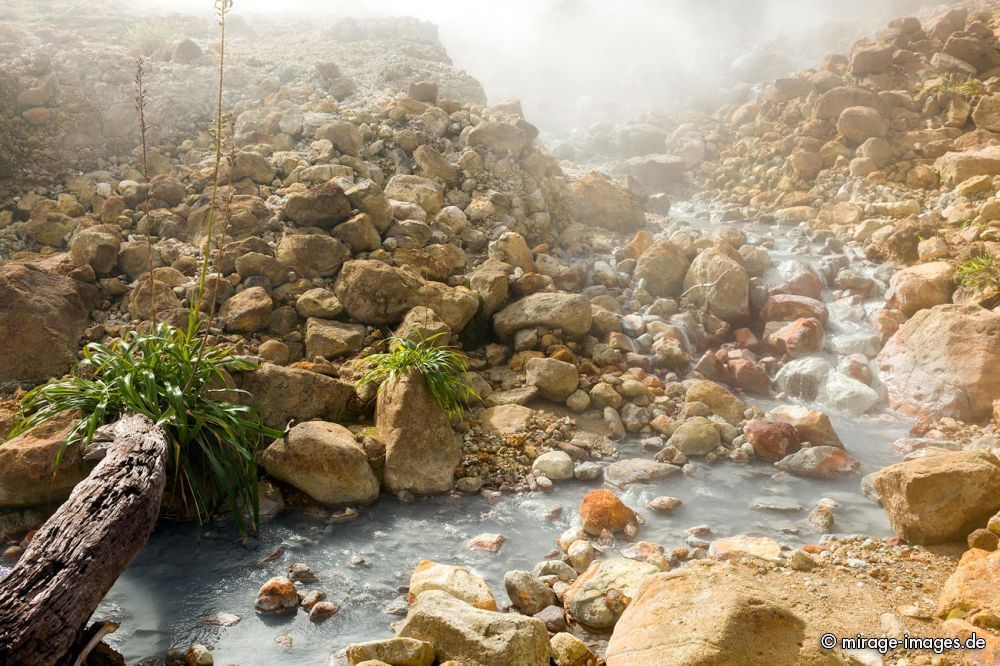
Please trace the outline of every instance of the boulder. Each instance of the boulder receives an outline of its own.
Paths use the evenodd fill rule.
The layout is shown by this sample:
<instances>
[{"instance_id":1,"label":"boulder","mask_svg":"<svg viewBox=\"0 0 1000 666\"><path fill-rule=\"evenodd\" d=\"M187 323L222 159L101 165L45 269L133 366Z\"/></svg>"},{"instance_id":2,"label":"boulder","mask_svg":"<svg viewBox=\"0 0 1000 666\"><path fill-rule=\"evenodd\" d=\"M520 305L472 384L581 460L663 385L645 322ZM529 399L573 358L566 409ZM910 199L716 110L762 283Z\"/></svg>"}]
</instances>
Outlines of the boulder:
<instances>
[{"instance_id":1,"label":"boulder","mask_svg":"<svg viewBox=\"0 0 1000 666\"><path fill-rule=\"evenodd\" d=\"M948 416L966 421L988 419L991 413L993 400L1000 394L1000 374L996 370L1000 364L1000 314L974 305L960 305L946 304L919 311L896 331L876 358L891 406L908 415Z\"/></svg>"},{"instance_id":2,"label":"boulder","mask_svg":"<svg viewBox=\"0 0 1000 666\"><path fill-rule=\"evenodd\" d=\"M471 574L466 568L426 560L422 560L415 568L409 581L408 601L413 604L423 592L430 590L442 591L476 608L491 611L497 611L496 601L482 577Z\"/></svg>"},{"instance_id":3,"label":"boulder","mask_svg":"<svg viewBox=\"0 0 1000 666\"><path fill-rule=\"evenodd\" d=\"M588 629L599 632L610 632L637 593L644 580L660 570L654 565L626 558L615 558L609 560L593 562L573 583L564 593L563 601L567 614L574 620Z\"/></svg>"},{"instance_id":4,"label":"boulder","mask_svg":"<svg viewBox=\"0 0 1000 666\"><path fill-rule=\"evenodd\" d=\"M386 186L385 195L391 200L400 201L417 205L430 215L434 215L443 208L443 190L441 186L432 180L420 176L404 174L397 174L390 179Z\"/></svg>"},{"instance_id":5,"label":"boulder","mask_svg":"<svg viewBox=\"0 0 1000 666\"><path fill-rule=\"evenodd\" d=\"M813 110L814 116L819 119L837 121L844 110L850 107L875 107L878 102L876 94L866 89L854 86L838 86L823 93L817 100Z\"/></svg>"},{"instance_id":6,"label":"boulder","mask_svg":"<svg viewBox=\"0 0 1000 666\"><path fill-rule=\"evenodd\" d=\"M628 507L611 491L604 489L597 489L587 493L581 501L579 509L584 529L589 533L598 536L605 530L615 532L623 530L629 523L635 520L635 512Z\"/></svg>"},{"instance_id":7,"label":"boulder","mask_svg":"<svg viewBox=\"0 0 1000 666\"><path fill-rule=\"evenodd\" d=\"M946 185L956 185L974 176L994 176L1000 174L1000 146L989 146L984 148L960 152L949 152L936 159L933 167L939 172L942 183Z\"/></svg>"},{"instance_id":8,"label":"boulder","mask_svg":"<svg viewBox=\"0 0 1000 666\"><path fill-rule=\"evenodd\" d=\"M502 154L509 153L517 157L527 146L530 140L523 130L509 123L489 121L484 121L475 126L468 135L467 140L469 146L483 146L488 150Z\"/></svg>"},{"instance_id":9,"label":"boulder","mask_svg":"<svg viewBox=\"0 0 1000 666\"><path fill-rule=\"evenodd\" d=\"M506 573L504 577L504 583L506 591L514 607L526 615L535 615L550 606L556 605L558 601L556 596L552 589L530 572L521 570L513 570Z\"/></svg>"},{"instance_id":10,"label":"boulder","mask_svg":"<svg viewBox=\"0 0 1000 666\"><path fill-rule=\"evenodd\" d=\"M572 479L574 474L574 466L572 458L566 453L562 451L549 451L536 458L532 464L532 471L536 476L544 476L554 481Z\"/></svg>"},{"instance_id":11,"label":"boulder","mask_svg":"<svg viewBox=\"0 0 1000 666\"><path fill-rule=\"evenodd\" d=\"M741 535L714 540L709 546L708 556L715 560L728 560L749 557L773 561L778 560L781 556L781 547L779 543L770 538Z\"/></svg>"},{"instance_id":12,"label":"boulder","mask_svg":"<svg viewBox=\"0 0 1000 666\"><path fill-rule=\"evenodd\" d=\"M822 412L810 409L804 406L791 404L776 407L766 414L772 420L792 425L795 429L801 442L808 442L815 446L831 446L843 448L843 444L834 429L828 415Z\"/></svg>"},{"instance_id":13,"label":"boulder","mask_svg":"<svg viewBox=\"0 0 1000 666\"><path fill-rule=\"evenodd\" d=\"M325 139L329 140L338 152L348 155L357 155L360 151L364 144L364 136L355 124L349 121L339 120L321 127L317 130L315 138L319 140Z\"/></svg>"},{"instance_id":14,"label":"boulder","mask_svg":"<svg viewBox=\"0 0 1000 666\"><path fill-rule=\"evenodd\" d=\"M1000 551L989 551L972 547L964 553L957 567L944 584L938 604L937 613L939 618L961 617L981 629L997 631L997 619L1000 615L1000 599L997 594L1000 584Z\"/></svg>"},{"instance_id":15,"label":"boulder","mask_svg":"<svg viewBox=\"0 0 1000 666\"><path fill-rule=\"evenodd\" d=\"M682 182L686 166L684 158L663 154L650 154L629 158L626 162L627 173L645 186L654 191L663 191L676 186Z\"/></svg>"},{"instance_id":16,"label":"boulder","mask_svg":"<svg viewBox=\"0 0 1000 666\"><path fill-rule=\"evenodd\" d=\"M350 402L354 394L352 386L340 380L308 370L284 367L265 362L258 370L237 376L239 387L248 392L246 402L257 409L266 426L282 429L291 421L302 422L315 420L338 421L348 415Z\"/></svg>"},{"instance_id":17,"label":"boulder","mask_svg":"<svg viewBox=\"0 0 1000 666\"><path fill-rule=\"evenodd\" d=\"M970 451L966 452L948 452L898 463L885 468L875 474L873 482L895 533L913 544L932 544L964 540L971 531L986 524L987 520L1000 508L1000 461L986 452Z\"/></svg>"},{"instance_id":18,"label":"boulder","mask_svg":"<svg viewBox=\"0 0 1000 666\"><path fill-rule=\"evenodd\" d=\"M508 277L512 269L509 264L493 259L488 259L475 267L469 278L469 287L479 296L481 303L481 312L484 317L490 317L500 309L506 301L508 296Z\"/></svg>"},{"instance_id":19,"label":"boulder","mask_svg":"<svg viewBox=\"0 0 1000 666\"><path fill-rule=\"evenodd\" d=\"M752 445L757 457L766 461L775 462L799 450L800 446L799 435L795 428L787 423L755 419L747 424L744 430L745 440Z\"/></svg>"},{"instance_id":20,"label":"boulder","mask_svg":"<svg viewBox=\"0 0 1000 666\"><path fill-rule=\"evenodd\" d=\"M332 320L310 317L306 323L305 340L306 356L311 359L317 357L333 358L360 350L363 346L366 330L364 326L351 324L346 324Z\"/></svg>"},{"instance_id":21,"label":"boulder","mask_svg":"<svg viewBox=\"0 0 1000 666\"><path fill-rule=\"evenodd\" d=\"M849 64L849 72L855 76L866 76L872 74L881 74L886 72L892 64L892 58L896 47L892 44L880 45L876 44L857 47L853 52Z\"/></svg>"},{"instance_id":22,"label":"boulder","mask_svg":"<svg viewBox=\"0 0 1000 666\"><path fill-rule=\"evenodd\" d=\"M747 570L708 560L694 562L680 569L647 577L635 597L618 622L607 648L607 666L657 666L663 663L663 655L670 655L670 663L679 666L700 666L710 664L739 664L749 666L767 666L799 663L799 655L805 632L805 624Z\"/></svg>"},{"instance_id":23,"label":"boulder","mask_svg":"<svg viewBox=\"0 0 1000 666\"><path fill-rule=\"evenodd\" d=\"M785 354L792 358L797 358L820 351L823 345L824 335L824 329L822 323L817 319L810 317L804 317L788 323L772 333L767 338L768 344L780 353Z\"/></svg>"},{"instance_id":24,"label":"boulder","mask_svg":"<svg viewBox=\"0 0 1000 666\"><path fill-rule=\"evenodd\" d=\"M70 245L70 255L77 266L90 266L97 275L104 275L111 273L116 263L122 241L118 234L112 232L113 227L102 225L81 230L74 236Z\"/></svg>"},{"instance_id":25,"label":"boulder","mask_svg":"<svg viewBox=\"0 0 1000 666\"><path fill-rule=\"evenodd\" d=\"M773 294L767 300L760 312L761 318L765 321L790 321L802 318L813 318L825 325L829 316L826 306L819 300L805 296L790 294Z\"/></svg>"},{"instance_id":26,"label":"boulder","mask_svg":"<svg viewBox=\"0 0 1000 666\"><path fill-rule=\"evenodd\" d=\"M263 287L250 287L226 300L219 312L219 317L226 331L248 333L261 330L269 326L273 305L272 298Z\"/></svg>"},{"instance_id":27,"label":"boulder","mask_svg":"<svg viewBox=\"0 0 1000 666\"><path fill-rule=\"evenodd\" d=\"M995 94L981 96L972 112L972 119L977 128L992 132L1000 132L1000 95Z\"/></svg>"},{"instance_id":28,"label":"boulder","mask_svg":"<svg viewBox=\"0 0 1000 666\"><path fill-rule=\"evenodd\" d=\"M488 258L503 263L515 268L520 268L527 273L535 271L535 267L532 253L523 236L515 232L507 232L488 244Z\"/></svg>"},{"instance_id":29,"label":"boulder","mask_svg":"<svg viewBox=\"0 0 1000 666\"><path fill-rule=\"evenodd\" d=\"M358 666L364 662L376 661L397 666L432 666L435 656L433 645L425 641L409 638L398 637L390 639L370 641L351 645L347 650L348 666Z\"/></svg>"},{"instance_id":30,"label":"boulder","mask_svg":"<svg viewBox=\"0 0 1000 666\"><path fill-rule=\"evenodd\" d=\"M55 507L68 497L73 487L87 475L81 467L81 457L77 447L68 448L60 464L56 466L56 459L70 429L76 422L72 414L66 413L39 425L5 442L0 443L0 511L50 505Z\"/></svg>"},{"instance_id":31,"label":"boulder","mask_svg":"<svg viewBox=\"0 0 1000 666\"><path fill-rule=\"evenodd\" d=\"M708 312L725 321L732 323L742 322L749 318L750 313L749 298L749 275L743 266L738 253L718 242L715 246L705 249L694 259L685 275L683 286L685 297L697 306L706 308Z\"/></svg>"},{"instance_id":32,"label":"boulder","mask_svg":"<svg viewBox=\"0 0 1000 666\"><path fill-rule=\"evenodd\" d=\"M689 264L685 252L670 240L661 240L652 243L639 257L632 277L635 282L644 281L644 289L651 295L655 297L675 297L680 295Z\"/></svg>"},{"instance_id":33,"label":"boulder","mask_svg":"<svg viewBox=\"0 0 1000 666\"><path fill-rule=\"evenodd\" d=\"M330 231L331 236L344 244L354 254L378 250L381 246L381 236L367 213L359 213L347 221L340 224Z\"/></svg>"},{"instance_id":34,"label":"boulder","mask_svg":"<svg viewBox=\"0 0 1000 666\"><path fill-rule=\"evenodd\" d=\"M87 307L74 281L70 278L29 265L9 263L0 266L0 341L0 383L14 381L41 381L63 374L76 359L80 339L89 322Z\"/></svg>"},{"instance_id":35,"label":"boulder","mask_svg":"<svg viewBox=\"0 0 1000 666\"><path fill-rule=\"evenodd\" d=\"M860 462L841 448L826 446L813 446L802 449L779 460L775 465L780 470L800 476L829 479L858 474L860 467Z\"/></svg>"},{"instance_id":36,"label":"boulder","mask_svg":"<svg viewBox=\"0 0 1000 666\"><path fill-rule=\"evenodd\" d=\"M540 395L544 398L562 403L576 390L579 379L579 373L573 364L551 358L532 358L525 363L526 379L526 385L538 388Z\"/></svg>"},{"instance_id":37,"label":"boulder","mask_svg":"<svg viewBox=\"0 0 1000 666\"><path fill-rule=\"evenodd\" d=\"M263 584L257 594L255 601L255 607L258 612L265 614L278 614L295 613L299 605L299 598L297 590L293 582L285 576L278 576L270 579Z\"/></svg>"},{"instance_id":38,"label":"boulder","mask_svg":"<svg viewBox=\"0 0 1000 666\"><path fill-rule=\"evenodd\" d=\"M483 666L549 666L548 634L543 621L516 614L495 612L476 608L439 590L429 590L419 595L398 630L398 637L418 639L432 644L439 663L453 660L459 664Z\"/></svg>"},{"instance_id":39,"label":"boulder","mask_svg":"<svg viewBox=\"0 0 1000 666\"><path fill-rule=\"evenodd\" d=\"M857 146L863 143L868 139L874 137L884 137L890 125L878 110L870 107L862 106L855 106L844 109L839 116L837 123L837 129L850 145Z\"/></svg>"},{"instance_id":40,"label":"boulder","mask_svg":"<svg viewBox=\"0 0 1000 666\"><path fill-rule=\"evenodd\" d=\"M421 278L409 271L391 266L381 261L367 260L354 260L345 263L337 279L335 290L338 298L351 318L362 323L377 325L386 325L399 323L410 309L418 305L423 305L419 290L423 282Z\"/></svg>"},{"instance_id":41,"label":"boulder","mask_svg":"<svg viewBox=\"0 0 1000 666\"><path fill-rule=\"evenodd\" d=\"M890 288L886 298L888 307L900 310L907 316L911 316L920 310L949 303L955 288L952 266L947 262L939 261L910 266L895 273L890 280Z\"/></svg>"},{"instance_id":42,"label":"boulder","mask_svg":"<svg viewBox=\"0 0 1000 666\"><path fill-rule=\"evenodd\" d=\"M591 304L584 295L559 292L543 292L529 295L509 305L493 316L493 327L500 340L508 340L519 330L531 327L543 326L548 328L561 329L566 336L579 338L589 333L592 323Z\"/></svg>"},{"instance_id":43,"label":"boulder","mask_svg":"<svg viewBox=\"0 0 1000 666\"><path fill-rule=\"evenodd\" d=\"M674 465L641 458L630 458L614 462L606 467L603 475L606 482L618 488L626 488L630 485L637 484L648 484L680 472L680 467Z\"/></svg>"},{"instance_id":44,"label":"boulder","mask_svg":"<svg viewBox=\"0 0 1000 666\"><path fill-rule=\"evenodd\" d=\"M302 491L318 502L332 506L367 504L378 498L379 484L369 464L366 452L347 428L337 424L320 421L310 421L295 425L284 438L276 440L261 453L262 465L269 475Z\"/></svg>"},{"instance_id":45,"label":"boulder","mask_svg":"<svg viewBox=\"0 0 1000 666\"><path fill-rule=\"evenodd\" d=\"M534 415L534 410L517 404L502 404L483 410L479 417L481 425L485 430L504 434L511 434L518 431L527 429L530 418Z\"/></svg>"},{"instance_id":46,"label":"boulder","mask_svg":"<svg viewBox=\"0 0 1000 666\"><path fill-rule=\"evenodd\" d=\"M721 445L721 439L718 427L705 417L695 416L685 420L675 428L669 440L669 444L673 446L689 457L704 456L716 450Z\"/></svg>"},{"instance_id":47,"label":"boulder","mask_svg":"<svg viewBox=\"0 0 1000 666\"><path fill-rule=\"evenodd\" d=\"M346 220L351 216L352 207L347 195L341 187L332 181L302 191L298 191L287 194L284 211L285 217L303 227L315 226L320 228L329 229Z\"/></svg>"},{"instance_id":48,"label":"boulder","mask_svg":"<svg viewBox=\"0 0 1000 666\"><path fill-rule=\"evenodd\" d=\"M343 243L329 236L317 233L299 234L290 234L286 232L278 244L275 254L277 259L284 264L291 267L304 278L318 278L334 276L351 255L350 251Z\"/></svg>"},{"instance_id":49,"label":"boulder","mask_svg":"<svg viewBox=\"0 0 1000 666\"><path fill-rule=\"evenodd\" d=\"M390 380L379 389L375 418L379 438L386 446L386 455L383 483L391 493L406 491L416 494L429 494L451 490L454 484L454 471L461 459L462 450L460 441L451 428L449 416L432 397L420 373L412 372L404 376Z\"/></svg>"},{"instance_id":50,"label":"boulder","mask_svg":"<svg viewBox=\"0 0 1000 666\"><path fill-rule=\"evenodd\" d=\"M313 317L324 319L331 319L340 315L343 311L343 307L332 291L324 288L313 288L301 294L296 300L295 307L299 315L306 318Z\"/></svg>"},{"instance_id":51,"label":"boulder","mask_svg":"<svg viewBox=\"0 0 1000 666\"><path fill-rule=\"evenodd\" d=\"M645 224L645 216L640 199L630 190L620 185L609 177L597 171L587 171L583 177L570 181L568 186L569 204L573 219L585 225L599 227L620 233L632 233L642 228Z\"/></svg>"},{"instance_id":52,"label":"boulder","mask_svg":"<svg viewBox=\"0 0 1000 666\"><path fill-rule=\"evenodd\" d=\"M710 380L699 380L690 385L685 394L685 402L701 402L708 406L713 414L720 416L733 425L738 425L743 419L747 407L742 401L722 386Z\"/></svg>"}]
</instances>

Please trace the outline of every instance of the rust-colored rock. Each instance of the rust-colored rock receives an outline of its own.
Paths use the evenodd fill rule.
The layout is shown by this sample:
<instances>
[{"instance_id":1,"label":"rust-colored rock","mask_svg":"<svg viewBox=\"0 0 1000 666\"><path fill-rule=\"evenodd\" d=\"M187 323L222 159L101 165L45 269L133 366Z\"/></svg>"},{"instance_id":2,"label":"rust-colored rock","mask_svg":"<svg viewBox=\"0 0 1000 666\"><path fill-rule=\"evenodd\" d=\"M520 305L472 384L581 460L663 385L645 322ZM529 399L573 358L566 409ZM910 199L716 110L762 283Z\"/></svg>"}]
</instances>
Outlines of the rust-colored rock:
<instances>
[{"instance_id":1,"label":"rust-colored rock","mask_svg":"<svg viewBox=\"0 0 1000 666\"><path fill-rule=\"evenodd\" d=\"M580 512L584 528L589 534L598 535L605 529L614 532L624 529L627 524L635 519L635 513L628 507L611 491L604 489L597 489L586 494L580 504Z\"/></svg>"}]
</instances>

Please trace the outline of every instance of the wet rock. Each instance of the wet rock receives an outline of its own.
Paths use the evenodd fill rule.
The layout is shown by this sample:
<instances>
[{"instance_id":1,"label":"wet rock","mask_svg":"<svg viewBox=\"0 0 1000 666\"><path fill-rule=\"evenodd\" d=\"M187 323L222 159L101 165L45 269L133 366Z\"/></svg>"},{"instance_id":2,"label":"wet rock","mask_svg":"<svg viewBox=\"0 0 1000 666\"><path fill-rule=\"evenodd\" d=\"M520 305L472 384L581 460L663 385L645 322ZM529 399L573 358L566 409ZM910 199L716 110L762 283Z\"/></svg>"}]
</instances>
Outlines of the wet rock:
<instances>
[{"instance_id":1,"label":"wet rock","mask_svg":"<svg viewBox=\"0 0 1000 666\"><path fill-rule=\"evenodd\" d=\"M825 383L820 387L818 396L820 400L838 410L856 415L864 414L870 411L879 401L879 396L877 392L863 383L834 370L827 375Z\"/></svg>"},{"instance_id":2,"label":"wet rock","mask_svg":"<svg viewBox=\"0 0 1000 666\"><path fill-rule=\"evenodd\" d=\"M619 488L625 488L636 483L648 484L680 472L680 468L674 465L640 458L632 458L615 462L605 468L604 476L606 482Z\"/></svg>"},{"instance_id":3,"label":"wet rock","mask_svg":"<svg viewBox=\"0 0 1000 666\"><path fill-rule=\"evenodd\" d=\"M555 594L550 587L541 581L528 571L515 570L506 572L504 579L504 584L508 595L514 607L526 615L535 615L547 607L557 604L558 601Z\"/></svg>"},{"instance_id":4,"label":"wet rock","mask_svg":"<svg viewBox=\"0 0 1000 666\"><path fill-rule=\"evenodd\" d=\"M575 220L585 225L599 227L621 233L630 233L641 229L645 224L645 218L639 198L631 191L621 186L609 177L599 172L591 170L581 178L573 180L568 185L570 209Z\"/></svg>"},{"instance_id":5,"label":"wet rock","mask_svg":"<svg viewBox=\"0 0 1000 666\"><path fill-rule=\"evenodd\" d=\"M280 614L293 613L297 610L299 603L298 593L292 581L283 576L270 578L259 590L255 602L255 608L260 612L266 614Z\"/></svg>"},{"instance_id":6,"label":"wet rock","mask_svg":"<svg viewBox=\"0 0 1000 666\"><path fill-rule=\"evenodd\" d=\"M587 533L598 536L604 530L615 532L623 530L627 524L635 520L635 513L629 508L611 491L604 489L599 489L588 492L581 501L579 510L583 526Z\"/></svg>"},{"instance_id":7,"label":"wet rock","mask_svg":"<svg viewBox=\"0 0 1000 666\"><path fill-rule=\"evenodd\" d=\"M766 321L790 321L802 318L811 318L816 319L822 324L826 324L828 317L828 310L822 302L816 299L805 296L786 294L773 294L768 299L760 313L761 318Z\"/></svg>"},{"instance_id":8,"label":"wet rock","mask_svg":"<svg viewBox=\"0 0 1000 666\"><path fill-rule=\"evenodd\" d=\"M776 350L793 358L797 358L818 352L822 349L824 338L824 329L819 320L811 317L798 319L783 326L768 336L768 343Z\"/></svg>"},{"instance_id":9,"label":"wet rock","mask_svg":"<svg viewBox=\"0 0 1000 666\"><path fill-rule=\"evenodd\" d=\"M895 533L913 543L930 544L964 540L968 533L984 524L1000 507L1000 464L995 457L983 452L950 452L894 464L879 471L872 479Z\"/></svg>"},{"instance_id":10,"label":"wet rock","mask_svg":"<svg viewBox=\"0 0 1000 666\"><path fill-rule=\"evenodd\" d=\"M695 258L684 277L683 287L686 298L699 307L707 308L708 312L725 321L732 323L742 322L749 318L749 275L743 266L738 254L723 242L703 251Z\"/></svg>"},{"instance_id":11,"label":"wet rock","mask_svg":"<svg viewBox=\"0 0 1000 666\"><path fill-rule=\"evenodd\" d=\"M696 416L687 419L675 428L668 443L687 456L704 456L714 451L720 446L721 442L719 431L715 424L703 416Z\"/></svg>"},{"instance_id":12,"label":"wet rock","mask_svg":"<svg viewBox=\"0 0 1000 666\"><path fill-rule=\"evenodd\" d=\"M317 623L322 622L339 612L340 605L331 601L320 601L313 605L308 614L309 620Z\"/></svg>"},{"instance_id":13,"label":"wet rock","mask_svg":"<svg viewBox=\"0 0 1000 666\"><path fill-rule=\"evenodd\" d=\"M566 453L562 451L550 451L536 458L532 465L532 472L537 476L541 475L555 481L572 479L574 474L574 466L572 458Z\"/></svg>"},{"instance_id":14,"label":"wet rock","mask_svg":"<svg viewBox=\"0 0 1000 666\"><path fill-rule=\"evenodd\" d=\"M69 431L77 421L68 413L56 417L0 444L0 510L18 509L36 506L57 505L68 496L75 485L85 477L85 470L81 469L81 459L78 447L70 447L57 467L55 462Z\"/></svg>"},{"instance_id":15,"label":"wet rock","mask_svg":"<svg viewBox=\"0 0 1000 666\"><path fill-rule=\"evenodd\" d=\"M579 540L572 543L568 548L566 552L566 559L574 570L579 574L584 572L597 557L597 552L594 546L590 541L584 540ZM610 534L606 529L601 535Z\"/></svg>"},{"instance_id":16,"label":"wet rock","mask_svg":"<svg viewBox=\"0 0 1000 666\"><path fill-rule=\"evenodd\" d=\"M680 498L668 496L660 496L650 500L647 505L650 509L659 513L671 513L684 503Z\"/></svg>"},{"instance_id":17,"label":"wet rock","mask_svg":"<svg viewBox=\"0 0 1000 666\"><path fill-rule=\"evenodd\" d=\"M513 337L514 333L525 328L541 326L562 330L565 335L576 338L583 336L591 329L592 319L590 302L582 295L557 292L531 294L513 303L495 314L493 318L494 329L499 338L506 341Z\"/></svg>"},{"instance_id":18,"label":"wet rock","mask_svg":"<svg viewBox=\"0 0 1000 666\"><path fill-rule=\"evenodd\" d=\"M390 639L373 641L354 644L348 647L347 652L348 666L357 666L362 662L373 660L381 661L396 666L432 666L435 657L433 645L427 642L410 638L399 637Z\"/></svg>"},{"instance_id":19,"label":"wet rock","mask_svg":"<svg viewBox=\"0 0 1000 666\"><path fill-rule=\"evenodd\" d=\"M886 297L888 306L902 311L905 315L910 316L921 310L950 302L955 285L952 275L954 271L948 262L931 262L908 267L895 273L890 280L890 290Z\"/></svg>"},{"instance_id":20,"label":"wet rock","mask_svg":"<svg viewBox=\"0 0 1000 666\"><path fill-rule=\"evenodd\" d=\"M685 402L701 402L708 406L712 413L721 417L733 425L739 425L743 419L746 406L742 401L720 385L709 380L699 380L689 386L685 394Z\"/></svg>"},{"instance_id":21,"label":"wet rock","mask_svg":"<svg viewBox=\"0 0 1000 666\"><path fill-rule=\"evenodd\" d=\"M294 426L285 438L275 440L261 455L262 463L268 474L301 490L318 502L334 506L371 503L379 496L379 484L369 465L366 453L348 429L337 424L311 420Z\"/></svg>"},{"instance_id":22,"label":"wet rock","mask_svg":"<svg viewBox=\"0 0 1000 666\"><path fill-rule=\"evenodd\" d=\"M751 444L757 457L770 462L775 462L799 450L800 446L799 436L795 428L790 424L759 419L748 422L744 430L744 434L747 442Z\"/></svg>"},{"instance_id":23,"label":"wet rock","mask_svg":"<svg viewBox=\"0 0 1000 666\"><path fill-rule=\"evenodd\" d=\"M815 446L802 449L774 463L777 468L795 475L828 479L857 474L860 468L860 462L840 448L828 446Z\"/></svg>"},{"instance_id":24,"label":"wet rock","mask_svg":"<svg viewBox=\"0 0 1000 666\"><path fill-rule=\"evenodd\" d=\"M540 396L558 402L564 402L576 389L580 378L576 368L573 364L551 358L531 358L525 365L527 385L538 388Z\"/></svg>"},{"instance_id":25,"label":"wet rock","mask_svg":"<svg viewBox=\"0 0 1000 666\"><path fill-rule=\"evenodd\" d=\"M623 558L618 558L600 562L593 562L564 594L564 604L567 614L584 627L598 632L610 630L616 623L647 577L658 572L658 568L650 564Z\"/></svg>"},{"instance_id":26,"label":"wet rock","mask_svg":"<svg viewBox=\"0 0 1000 666\"><path fill-rule=\"evenodd\" d=\"M532 616L540 620L545 624L547 630L551 633L555 633L567 630L567 624L564 611L560 605L550 605Z\"/></svg>"},{"instance_id":27,"label":"wet rock","mask_svg":"<svg viewBox=\"0 0 1000 666\"><path fill-rule=\"evenodd\" d=\"M768 412L768 417L772 420L792 425L798 434L801 441L809 442L815 446L831 446L843 448L843 444L833 428L829 418L825 413L799 405L781 405Z\"/></svg>"},{"instance_id":28,"label":"wet rock","mask_svg":"<svg viewBox=\"0 0 1000 666\"><path fill-rule=\"evenodd\" d=\"M507 540L504 535L497 533L484 533L471 538L467 543L468 547L473 550L480 550L488 552L498 552L502 545Z\"/></svg>"},{"instance_id":29,"label":"wet rock","mask_svg":"<svg viewBox=\"0 0 1000 666\"><path fill-rule=\"evenodd\" d=\"M805 624L748 573L741 569L708 560L695 562L681 569L648 577L616 626L607 649L607 666L649 666L660 663L665 653L677 664L708 664L735 663L757 666L797 663L805 628ZM685 626L685 632L675 632L676 626Z\"/></svg>"},{"instance_id":30,"label":"wet rock","mask_svg":"<svg viewBox=\"0 0 1000 666\"><path fill-rule=\"evenodd\" d=\"M643 281L644 289L654 297L674 297L680 295L689 264L686 255L677 245L668 240L662 240L652 243L639 257L633 275L633 280L637 283Z\"/></svg>"},{"instance_id":31,"label":"wet rock","mask_svg":"<svg viewBox=\"0 0 1000 666\"><path fill-rule=\"evenodd\" d=\"M433 644L438 662L454 660L460 663L475 663L484 666L506 666L511 663L526 666L548 666L549 658L548 632L540 620L519 615L498 613L473 607L444 592L431 589L419 595L406 618L399 627L398 637L418 639Z\"/></svg>"},{"instance_id":32,"label":"wet rock","mask_svg":"<svg viewBox=\"0 0 1000 666\"><path fill-rule=\"evenodd\" d=\"M495 611L497 607L495 600L487 585L481 578L470 573L464 568L435 562L423 559L415 568L410 580L408 598L411 604L415 603L420 594L429 590L443 591L453 597L480 609Z\"/></svg>"}]
</instances>

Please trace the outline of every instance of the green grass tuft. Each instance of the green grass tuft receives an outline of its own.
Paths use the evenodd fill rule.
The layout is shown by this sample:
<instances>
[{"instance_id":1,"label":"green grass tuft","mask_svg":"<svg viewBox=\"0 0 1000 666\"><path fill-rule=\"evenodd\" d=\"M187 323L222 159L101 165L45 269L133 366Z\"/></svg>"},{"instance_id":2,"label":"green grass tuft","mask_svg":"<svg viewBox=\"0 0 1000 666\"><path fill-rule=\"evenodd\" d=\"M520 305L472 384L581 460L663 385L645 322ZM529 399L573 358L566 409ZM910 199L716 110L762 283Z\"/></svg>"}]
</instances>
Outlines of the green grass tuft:
<instances>
[{"instance_id":1,"label":"green grass tuft","mask_svg":"<svg viewBox=\"0 0 1000 666\"><path fill-rule=\"evenodd\" d=\"M991 288L1000 288L1000 263L993 255L979 255L967 259L958 265L954 273L956 283L965 288L972 290L983 290Z\"/></svg>"}]
</instances>

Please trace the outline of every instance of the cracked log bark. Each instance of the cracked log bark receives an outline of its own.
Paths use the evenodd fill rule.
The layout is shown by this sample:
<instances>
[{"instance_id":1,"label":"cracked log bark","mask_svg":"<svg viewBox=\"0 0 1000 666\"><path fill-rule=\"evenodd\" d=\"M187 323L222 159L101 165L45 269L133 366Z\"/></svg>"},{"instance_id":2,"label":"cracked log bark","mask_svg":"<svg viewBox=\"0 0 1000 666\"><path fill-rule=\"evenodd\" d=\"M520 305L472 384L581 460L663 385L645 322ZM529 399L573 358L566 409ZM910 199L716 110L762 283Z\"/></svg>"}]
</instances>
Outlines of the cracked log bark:
<instances>
[{"instance_id":1,"label":"cracked log bark","mask_svg":"<svg viewBox=\"0 0 1000 666\"><path fill-rule=\"evenodd\" d=\"M10 574L0 582L0 664L35 666L71 663L90 616L121 573L144 546L155 525L160 508L166 477L167 444L161 431L145 416L129 415L114 425L115 437L104 458L38 532Z\"/></svg>"}]
</instances>

